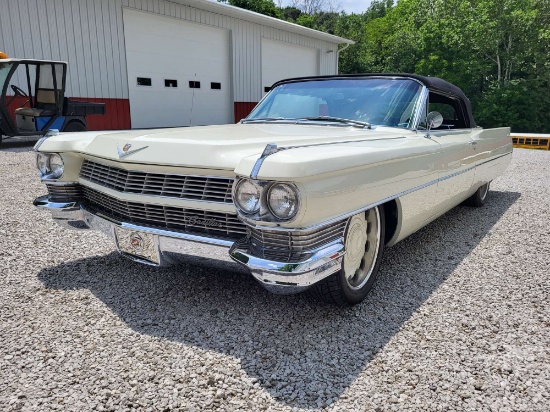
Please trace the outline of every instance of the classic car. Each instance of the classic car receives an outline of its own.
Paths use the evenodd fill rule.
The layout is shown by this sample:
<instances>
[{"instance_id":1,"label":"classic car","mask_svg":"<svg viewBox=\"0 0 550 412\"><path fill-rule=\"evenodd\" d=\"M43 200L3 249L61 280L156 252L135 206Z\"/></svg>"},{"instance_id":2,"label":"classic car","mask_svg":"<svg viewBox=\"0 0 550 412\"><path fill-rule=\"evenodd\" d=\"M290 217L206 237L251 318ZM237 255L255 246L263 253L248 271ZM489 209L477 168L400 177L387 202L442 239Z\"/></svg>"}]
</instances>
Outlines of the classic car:
<instances>
[{"instance_id":1,"label":"classic car","mask_svg":"<svg viewBox=\"0 0 550 412\"><path fill-rule=\"evenodd\" d=\"M245 266L264 287L275 293L295 293L307 290L313 295L342 306L360 303L373 287L385 247L390 247L458 205L482 206L487 200L490 182L504 171L511 160L512 146L509 127L485 130L475 125L469 100L459 88L441 79L410 74L367 74L298 78L278 82L246 118L237 124L168 129L64 133L51 132L36 144L37 167L49 193L34 200L37 207L51 211L55 220L73 229L98 229L113 239L118 251L130 259L150 265L170 265L190 256L213 257L215 249L224 248L228 257Z\"/></svg>"}]
</instances>

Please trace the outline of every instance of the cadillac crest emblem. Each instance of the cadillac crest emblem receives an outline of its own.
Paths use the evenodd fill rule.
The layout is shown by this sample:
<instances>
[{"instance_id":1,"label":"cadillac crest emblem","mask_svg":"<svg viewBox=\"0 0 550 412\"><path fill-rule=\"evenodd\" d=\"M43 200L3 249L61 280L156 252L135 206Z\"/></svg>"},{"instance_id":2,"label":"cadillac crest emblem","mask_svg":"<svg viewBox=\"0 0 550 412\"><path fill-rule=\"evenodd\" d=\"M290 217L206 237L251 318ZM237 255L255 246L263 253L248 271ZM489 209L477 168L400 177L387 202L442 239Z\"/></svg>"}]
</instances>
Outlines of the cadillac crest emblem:
<instances>
[{"instance_id":1,"label":"cadillac crest emblem","mask_svg":"<svg viewBox=\"0 0 550 412\"><path fill-rule=\"evenodd\" d=\"M145 146L137 149L131 150L130 150L132 146L130 143L126 143L123 147L122 150L118 144L117 145L118 158L124 158L138 152L147 148L149 146Z\"/></svg>"},{"instance_id":2,"label":"cadillac crest emblem","mask_svg":"<svg viewBox=\"0 0 550 412\"><path fill-rule=\"evenodd\" d=\"M137 252L141 252L143 250L144 244L143 238L137 233L132 233L129 239L131 247Z\"/></svg>"}]
</instances>

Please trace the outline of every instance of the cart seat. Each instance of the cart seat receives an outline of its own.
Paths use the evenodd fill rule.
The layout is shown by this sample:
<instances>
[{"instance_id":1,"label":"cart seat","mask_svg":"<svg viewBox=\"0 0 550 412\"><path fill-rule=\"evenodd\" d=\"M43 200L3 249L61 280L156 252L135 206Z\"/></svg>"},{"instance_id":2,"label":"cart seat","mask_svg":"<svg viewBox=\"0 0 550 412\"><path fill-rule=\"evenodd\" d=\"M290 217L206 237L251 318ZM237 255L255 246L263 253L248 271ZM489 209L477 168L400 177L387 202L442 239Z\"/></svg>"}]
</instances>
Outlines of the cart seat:
<instances>
[{"instance_id":1,"label":"cart seat","mask_svg":"<svg viewBox=\"0 0 550 412\"><path fill-rule=\"evenodd\" d=\"M24 107L26 108L19 108L15 110L15 114L18 115L33 117L51 116L55 114L55 110L42 109L36 108L28 108Z\"/></svg>"}]
</instances>

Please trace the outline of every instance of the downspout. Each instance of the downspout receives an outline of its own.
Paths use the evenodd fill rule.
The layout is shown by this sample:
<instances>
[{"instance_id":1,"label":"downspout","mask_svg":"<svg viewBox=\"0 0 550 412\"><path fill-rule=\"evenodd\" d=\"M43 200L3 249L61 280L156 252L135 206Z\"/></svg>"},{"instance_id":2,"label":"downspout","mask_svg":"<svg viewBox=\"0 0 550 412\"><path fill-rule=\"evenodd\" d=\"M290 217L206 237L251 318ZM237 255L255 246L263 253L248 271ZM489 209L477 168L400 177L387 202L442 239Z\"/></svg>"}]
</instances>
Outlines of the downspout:
<instances>
[{"instance_id":1,"label":"downspout","mask_svg":"<svg viewBox=\"0 0 550 412\"><path fill-rule=\"evenodd\" d=\"M335 74L339 74L339 59L340 53L348 48L351 44L352 43L346 43L346 45L342 48L337 50L336 55L336 70Z\"/></svg>"}]
</instances>

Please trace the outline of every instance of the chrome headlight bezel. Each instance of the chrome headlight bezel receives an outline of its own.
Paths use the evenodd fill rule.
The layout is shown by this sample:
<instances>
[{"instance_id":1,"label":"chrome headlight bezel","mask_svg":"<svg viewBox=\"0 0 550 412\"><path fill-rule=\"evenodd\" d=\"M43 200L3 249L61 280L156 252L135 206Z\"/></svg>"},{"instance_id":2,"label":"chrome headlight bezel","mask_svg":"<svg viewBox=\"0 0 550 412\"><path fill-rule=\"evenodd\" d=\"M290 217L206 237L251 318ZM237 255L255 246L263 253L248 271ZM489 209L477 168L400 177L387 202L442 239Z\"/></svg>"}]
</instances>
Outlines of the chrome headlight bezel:
<instances>
[{"instance_id":1,"label":"chrome headlight bezel","mask_svg":"<svg viewBox=\"0 0 550 412\"><path fill-rule=\"evenodd\" d=\"M300 212L302 204L302 194L298 186L294 182L277 181L259 180L244 176L236 178L232 192L233 202L241 219L249 224L254 225L258 222L283 223L289 223L296 219ZM293 193L294 205L292 214L286 216L278 215L274 212L269 204L269 195L272 187L278 188L278 185L282 185ZM257 204L254 212L250 212L242 207L244 206L238 201L239 189L245 182L254 184L259 191L259 208Z\"/></svg>"},{"instance_id":2,"label":"chrome headlight bezel","mask_svg":"<svg viewBox=\"0 0 550 412\"><path fill-rule=\"evenodd\" d=\"M64 163L63 159L61 155L57 153L51 153L37 152L36 165L41 179L46 180L54 180L58 179L62 177L64 173Z\"/></svg>"},{"instance_id":3,"label":"chrome headlight bezel","mask_svg":"<svg viewBox=\"0 0 550 412\"><path fill-rule=\"evenodd\" d=\"M239 211L246 215L252 215L256 214L260 212L261 204L262 188L258 181L251 179L247 178L243 178L238 181L234 186L233 195L234 202ZM256 189L257 199L254 208L247 208L241 201L241 196L244 185L249 185Z\"/></svg>"},{"instance_id":4,"label":"chrome headlight bezel","mask_svg":"<svg viewBox=\"0 0 550 412\"><path fill-rule=\"evenodd\" d=\"M267 192L266 199L266 203L270 213L277 219L281 221L289 221L295 218L298 213L300 209L300 196L299 192L297 188L293 183L281 182L274 182L269 188ZM282 215L277 212L273 203L273 198L275 190L280 190L285 191L292 199L292 203L289 214Z\"/></svg>"},{"instance_id":5,"label":"chrome headlight bezel","mask_svg":"<svg viewBox=\"0 0 550 412\"><path fill-rule=\"evenodd\" d=\"M42 177L46 175L49 174L50 170L50 166L49 162L50 158L50 155L46 153L39 153L41 152L37 153L36 162L36 166L39 172L41 178Z\"/></svg>"}]
</instances>

